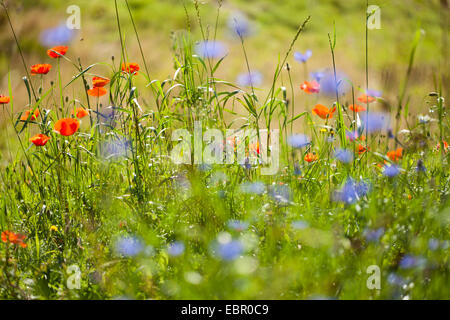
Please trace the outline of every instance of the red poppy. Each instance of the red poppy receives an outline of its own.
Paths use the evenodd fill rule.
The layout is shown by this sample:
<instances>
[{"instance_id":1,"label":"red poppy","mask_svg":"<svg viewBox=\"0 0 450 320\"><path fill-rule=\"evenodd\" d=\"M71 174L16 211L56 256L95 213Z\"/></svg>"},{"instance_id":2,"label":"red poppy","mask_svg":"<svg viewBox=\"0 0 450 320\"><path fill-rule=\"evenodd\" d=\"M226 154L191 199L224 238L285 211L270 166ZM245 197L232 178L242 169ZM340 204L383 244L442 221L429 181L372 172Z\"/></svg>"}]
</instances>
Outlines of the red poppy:
<instances>
[{"instance_id":1,"label":"red poppy","mask_svg":"<svg viewBox=\"0 0 450 320\"><path fill-rule=\"evenodd\" d=\"M366 111L366 108L360 105L350 105L349 108L351 111L357 112Z\"/></svg>"},{"instance_id":2,"label":"red poppy","mask_svg":"<svg viewBox=\"0 0 450 320\"><path fill-rule=\"evenodd\" d=\"M328 108L323 105L319 104L317 104L312 111L313 113L317 115L321 118L324 119L331 118L333 117L333 113L336 111L336 107L334 107L331 109Z\"/></svg>"},{"instance_id":3,"label":"red poppy","mask_svg":"<svg viewBox=\"0 0 450 320\"><path fill-rule=\"evenodd\" d=\"M387 155L391 160L395 162L402 158L403 154L403 148L398 148L397 150L389 151L387 154Z\"/></svg>"},{"instance_id":4,"label":"red poppy","mask_svg":"<svg viewBox=\"0 0 450 320\"><path fill-rule=\"evenodd\" d=\"M312 153L307 153L304 158L304 160L310 163L311 162L317 161L318 160L318 156L316 154Z\"/></svg>"},{"instance_id":5,"label":"red poppy","mask_svg":"<svg viewBox=\"0 0 450 320\"><path fill-rule=\"evenodd\" d=\"M140 68L138 64L136 63L123 63L122 66L122 71L128 73L129 73L133 75L137 75Z\"/></svg>"},{"instance_id":6,"label":"red poppy","mask_svg":"<svg viewBox=\"0 0 450 320\"><path fill-rule=\"evenodd\" d=\"M110 80L105 78L99 77L93 77L92 82L93 82L93 86L94 88L98 88L106 86L110 81Z\"/></svg>"},{"instance_id":7,"label":"red poppy","mask_svg":"<svg viewBox=\"0 0 450 320\"><path fill-rule=\"evenodd\" d=\"M306 81L300 86L301 90L302 90L309 94L316 93L318 93L320 90L320 84L316 81L314 81L310 82Z\"/></svg>"},{"instance_id":8,"label":"red poppy","mask_svg":"<svg viewBox=\"0 0 450 320\"><path fill-rule=\"evenodd\" d=\"M375 98L371 96L366 95L368 94L364 94L358 98L358 102L359 101L363 103L371 103L377 100L375 99L377 98Z\"/></svg>"},{"instance_id":9,"label":"red poppy","mask_svg":"<svg viewBox=\"0 0 450 320\"><path fill-rule=\"evenodd\" d=\"M70 136L74 134L74 133L78 131L80 124L78 120L73 118L64 118L66 119L61 119L56 122L54 126L54 130L58 133L64 136Z\"/></svg>"},{"instance_id":10,"label":"red poppy","mask_svg":"<svg viewBox=\"0 0 450 320\"><path fill-rule=\"evenodd\" d=\"M5 243L19 244L22 248L26 248L28 246L27 245L24 241L26 237L26 236L21 234L17 234L13 232L9 231L3 231L1 234L1 240Z\"/></svg>"},{"instance_id":11,"label":"red poppy","mask_svg":"<svg viewBox=\"0 0 450 320\"><path fill-rule=\"evenodd\" d=\"M68 47L66 46L57 46L52 48L48 50L47 51L47 55L52 58L60 58L60 57L65 55L68 49Z\"/></svg>"},{"instance_id":12,"label":"red poppy","mask_svg":"<svg viewBox=\"0 0 450 320\"><path fill-rule=\"evenodd\" d=\"M42 74L46 74L51 70L52 66L49 64L37 64L32 66L31 67L31 74L33 75Z\"/></svg>"},{"instance_id":13,"label":"red poppy","mask_svg":"<svg viewBox=\"0 0 450 320\"><path fill-rule=\"evenodd\" d=\"M29 139L35 146L44 146L50 139L51 138L43 134L38 134Z\"/></svg>"},{"instance_id":14,"label":"red poppy","mask_svg":"<svg viewBox=\"0 0 450 320\"><path fill-rule=\"evenodd\" d=\"M28 110L23 113L20 119L20 120L25 121L29 120L28 119L32 121L35 121L40 114L39 109L35 109L33 113L33 110ZM31 113L31 117L30 115Z\"/></svg>"},{"instance_id":15,"label":"red poppy","mask_svg":"<svg viewBox=\"0 0 450 320\"><path fill-rule=\"evenodd\" d=\"M448 143L446 141L442 141L444 146L444 151L447 152L449 147ZM440 149L440 143L438 143L436 147L437 151L441 150Z\"/></svg>"},{"instance_id":16,"label":"red poppy","mask_svg":"<svg viewBox=\"0 0 450 320\"><path fill-rule=\"evenodd\" d=\"M358 154L361 155L367 151L366 147L360 144L358 146Z\"/></svg>"},{"instance_id":17,"label":"red poppy","mask_svg":"<svg viewBox=\"0 0 450 320\"><path fill-rule=\"evenodd\" d=\"M10 97L6 96L0 95L0 104L8 104L10 101Z\"/></svg>"},{"instance_id":18,"label":"red poppy","mask_svg":"<svg viewBox=\"0 0 450 320\"><path fill-rule=\"evenodd\" d=\"M89 112L83 108L79 107L81 108L78 108L73 111L72 110L72 115L74 115L78 118L80 119L90 114L89 113Z\"/></svg>"},{"instance_id":19,"label":"red poppy","mask_svg":"<svg viewBox=\"0 0 450 320\"><path fill-rule=\"evenodd\" d=\"M101 87L95 87L87 91L89 96L100 97L106 94L107 94L107 90Z\"/></svg>"}]
</instances>

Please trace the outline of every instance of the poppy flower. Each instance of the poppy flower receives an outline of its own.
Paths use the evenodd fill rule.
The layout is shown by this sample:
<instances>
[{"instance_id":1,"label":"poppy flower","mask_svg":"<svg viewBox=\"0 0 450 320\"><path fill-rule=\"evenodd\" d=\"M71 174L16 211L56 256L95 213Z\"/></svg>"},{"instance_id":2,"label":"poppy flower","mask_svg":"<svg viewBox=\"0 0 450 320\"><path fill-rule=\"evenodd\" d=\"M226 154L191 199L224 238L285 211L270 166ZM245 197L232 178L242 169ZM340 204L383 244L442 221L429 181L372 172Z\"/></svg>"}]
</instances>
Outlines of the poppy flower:
<instances>
[{"instance_id":1,"label":"poppy flower","mask_svg":"<svg viewBox=\"0 0 450 320\"><path fill-rule=\"evenodd\" d=\"M88 95L96 97L100 97L106 94L107 94L107 90L101 87L95 87L87 91Z\"/></svg>"},{"instance_id":2,"label":"poppy flower","mask_svg":"<svg viewBox=\"0 0 450 320\"><path fill-rule=\"evenodd\" d=\"M10 97L6 96L0 95L0 104L8 104L10 101Z\"/></svg>"},{"instance_id":3,"label":"poppy flower","mask_svg":"<svg viewBox=\"0 0 450 320\"><path fill-rule=\"evenodd\" d=\"M387 155L391 160L395 162L402 158L403 154L403 148L398 148L397 150L389 151L387 154Z\"/></svg>"},{"instance_id":4,"label":"poppy flower","mask_svg":"<svg viewBox=\"0 0 450 320\"><path fill-rule=\"evenodd\" d=\"M313 113L317 115L321 118L324 119L331 118L333 117L333 113L336 111L336 107L334 107L331 109L328 108L323 105L319 104L317 104L312 111Z\"/></svg>"},{"instance_id":5,"label":"poppy flower","mask_svg":"<svg viewBox=\"0 0 450 320\"><path fill-rule=\"evenodd\" d=\"M360 105L350 105L349 108L351 111L357 112L366 111L366 108Z\"/></svg>"},{"instance_id":6,"label":"poppy flower","mask_svg":"<svg viewBox=\"0 0 450 320\"><path fill-rule=\"evenodd\" d=\"M58 133L64 136L70 136L74 134L74 133L78 131L80 124L78 120L73 118L64 118L66 119L61 119L56 122L54 126L54 130Z\"/></svg>"},{"instance_id":7,"label":"poppy flower","mask_svg":"<svg viewBox=\"0 0 450 320\"><path fill-rule=\"evenodd\" d=\"M122 71L128 73L129 73L133 75L137 75L140 68L138 64L136 63L123 63L122 66Z\"/></svg>"},{"instance_id":8,"label":"poppy flower","mask_svg":"<svg viewBox=\"0 0 450 320\"><path fill-rule=\"evenodd\" d=\"M320 90L320 84L316 81L314 80L310 82L306 81L300 86L301 90L302 90L309 94L316 93L318 93Z\"/></svg>"},{"instance_id":9,"label":"poppy flower","mask_svg":"<svg viewBox=\"0 0 450 320\"><path fill-rule=\"evenodd\" d=\"M98 88L106 86L110 81L110 80L105 78L99 77L93 77L92 82L93 82L93 86L94 88Z\"/></svg>"},{"instance_id":10,"label":"poppy flower","mask_svg":"<svg viewBox=\"0 0 450 320\"><path fill-rule=\"evenodd\" d=\"M24 241L26 237L26 236L21 234L17 234L13 232L9 231L3 231L1 234L1 240L5 243L19 244L22 248L26 248L28 246L27 245Z\"/></svg>"},{"instance_id":11,"label":"poppy flower","mask_svg":"<svg viewBox=\"0 0 450 320\"><path fill-rule=\"evenodd\" d=\"M81 108L78 108L73 111L72 110L72 115L74 115L78 118L80 119L90 114L89 113L89 112L83 108L79 107Z\"/></svg>"},{"instance_id":12,"label":"poppy flower","mask_svg":"<svg viewBox=\"0 0 450 320\"><path fill-rule=\"evenodd\" d=\"M366 147L360 144L358 146L358 154L361 155L367 151Z\"/></svg>"},{"instance_id":13,"label":"poppy flower","mask_svg":"<svg viewBox=\"0 0 450 320\"><path fill-rule=\"evenodd\" d=\"M449 147L448 143L446 141L442 141L444 146L444 151L447 152ZM440 143L438 143L436 147L437 151L441 150L440 149Z\"/></svg>"},{"instance_id":14,"label":"poppy flower","mask_svg":"<svg viewBox=\"0 0 450 320\"><path fill-rule=\"evenodd\" d=\"M46 74L51 70L52 66L49 64L37 64L32 66L31 67L31 74L33 75L42 74Z\"/></svg>"},{"instance_id":15,"label":"poppy flower","mask_svg":"<svg viewBox=\"0 0 450 320\"><path fill-rule=\"evenodd\" d=\"M29 139L35 146L44 146L50 139L51 138L43 134L38 134Z\"/></svg>"},{"instance_id":16,"label":"poppy flower","mask_svg":"<svg viewBox=\"0 0 450 320\"><path fill-rule=\"evenodd\" d=\"M52 48L48 50L47 51L47 55L52 58L60 58L60 57L65 55L68 49L68 47L66 46L57 46Z\"/></svg>"},{"instance_id":17,"label":"poppy flower","mask_svg":"<svg viewBox=\"0 0 450 320\"><path fill-rule=\"evenodd\" d=\"M364 94L358 98L358 102L359 101L363 103L371 103L377 100L373 97L366 94Z\"/></svg>"},{"instance_id":18,"label":"poppy flower","mask_svg":"<svg viewBox=\"0 0 450 320\"><path fill-rule=\"evenodd\" d=\"M307 153L304 158L304 160L310 163L311 162L317 161L318 160L318 156L316 154L312 153Z\"/></svg>"},{"instance_id":19,"label":"poppy flower","mask_svg":"<svg viewBox=\"0 0 450 320\"><path fill-rule=\"evenodd\" d=\"M35 121L40 114L39 109L35 109L33 113L33 110L28 110L23 113L20 119L21 120L23 121L27 121L28 119L32 121ZM30 115L31 113L31 117Z\"/></svg>"}]
</instances>

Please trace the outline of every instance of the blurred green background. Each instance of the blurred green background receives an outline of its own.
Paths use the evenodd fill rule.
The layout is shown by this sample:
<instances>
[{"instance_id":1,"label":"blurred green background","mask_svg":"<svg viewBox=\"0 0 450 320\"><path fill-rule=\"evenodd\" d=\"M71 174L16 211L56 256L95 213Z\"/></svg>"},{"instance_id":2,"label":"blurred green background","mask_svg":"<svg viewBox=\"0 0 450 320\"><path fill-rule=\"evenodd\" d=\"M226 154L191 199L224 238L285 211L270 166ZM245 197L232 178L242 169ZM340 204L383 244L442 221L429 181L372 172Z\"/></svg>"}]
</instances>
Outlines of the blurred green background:
<instances>
[{"instance_id":1,"label":"blurred green background","mask_svg":"<svg viewBox=\"0 0 450 320\"><path fill-rule=\"evenodd\" d=\"M332 64L327 35L333 32L333 23L336 22L337 42L336 53L338 69L345 73L356 86L365 87L365 0L282 0L223 0L219 18L218 39L227 42L229 53L218 74L226 80L235 81L238 74L246 70L242 49L227 27L230 17L238 12L244 14L251 22L254 34L245 40L252 70L260 70L264 77L263 88L268 87L280 55L285 53L300 23L309 15L313 18L293 49L302 52L308 49L313 50L313 56L308 63L308 72L320 69L331 68ZM423 29L423 35L418 49L408 93L413 99L412 110L420 110L424 95L435 89L435 80L440 74L443 78L445 92L448 92L447 52L448 32L448 0L370 0L370 4L378 5L381 9L381 29L369 31L370 43L370 82L373 89L382 90L386 98L394 105L408 66L409 54L416 30ZM120 47L113 0L73 0L69 2L57 0L6 0L20 42L26 55L27 64L55 62L46 57L46 48L40 44L39 35L43 30L56 27L70 17L66 12L68 5L78 5L81 10L81 29L71 43L68 57L75 61L78 56L85 66L98 62L111 62L111 56L120 57ZM195 8L192 0L128 0L134 13L152 78L163 79L173 75L173 62L171 57L172 33L185 29L187 25L185 6L188 14L192 31L196 40L201 40ZM7 70L11 69L15 95L19 100L25 87L20 78L25 74L3 11L0 15L0 93L7 94ZM125 41L130 59L141 63L139 50L123 0L119 0L119 9L125 35ZM204 27L212 34L216 21L218 0L201 1L200 9ZM305 72L302 65L295 61L291 55L289 62L292 67L296 89L305 79ZM97 67L95 72L107 76L109 71L106 67ZM69 80L76 72L68 66L64 75ZM298 90L297 95L301 96L302 92Z\"/></svg>"}]
</instances>

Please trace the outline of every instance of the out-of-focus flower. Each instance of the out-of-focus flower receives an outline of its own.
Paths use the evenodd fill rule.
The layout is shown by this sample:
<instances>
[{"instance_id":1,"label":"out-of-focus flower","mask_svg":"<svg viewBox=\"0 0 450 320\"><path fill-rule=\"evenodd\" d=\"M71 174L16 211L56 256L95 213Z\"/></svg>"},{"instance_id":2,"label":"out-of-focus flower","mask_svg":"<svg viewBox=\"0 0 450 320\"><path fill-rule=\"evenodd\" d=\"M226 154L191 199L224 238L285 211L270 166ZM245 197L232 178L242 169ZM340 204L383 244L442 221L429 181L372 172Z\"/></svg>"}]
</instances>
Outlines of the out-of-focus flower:
<instances>
[{"instance_id":1,"label":"out-of-focus flower","mask_svg":"<svg viewBox=\"0 0 450 320\"><path fill-rule=\"evenodd\" d=\"M234 12L230 17L228 21L228 27L232 33L240 37L244 38L250 36L252 33L252 27L249 21L245 15L240 12Z\"/></svg>"},{"instance_id":2,"label":"out-of-focus flower","mask_svg":"<svg viewBox=\"0 0 450 320\"><path fill-rule=\"evenodd\" d=\"M416 171L420 173L421 172L426 172L426 168L422 159L419 159L417 162L417 164Z\"/></svg>"},{"instance_id":3,"label":"out-of-focus flower","mask_svg":"<svg viewBox=\"0 0 450 320\"><path fill-rule=\"evenodd\" d=\"M107 94L107 90L101 87L94 87L94 88L87 90L88 95L91 96L96 97L100 97L106 94Z\"/></svg>"},{"instance_id":4,"label":"out-of-focus flower","mask_svg":"<svg viewBox=\"0 0 450 320\"><path fill-rule=\"evenodd\" d=\"M245 231L248 227L249 226L248 222L236 220L232 220L228 221L228 227L236 231L240 232Z\"/></svg>"},{"instance_id":5,"label":"out-of-focus flower","mask_svg":"<svg viewBox=\"0 0 450 320\"><path fill-rule=\"evenodd\" d=\"M100 152L103 158L108 159L106 160L113 159L114 159L126 157L128 149L130 149L130 141L123 139L112 139L101 144Z\"/></svg>"},{"instance_id":6,"label":"out-of-focus flower","mask_svg":"<svg viewBox=\"0 0 450 320\"><path fill-rule=\"evenodd\" d=\"M179 256L184 253L185 247L185 246L183 242L179 241L173 241L168 247L167 251L170 256L175 257Z\"/></svg>"},{"instance_id":7,"label":"out-of-focus flower","mask_svg":"<svg viewBox=\"0 0 450 320\"><path fill-rule=\"evenodd\" d=\"M408 269L425 266L426 262L426 261L424 258L411 255L407 254L409 255L405 255L401 260L399 264L399 267L403 269Z\"/></svg>"},{"instance_id":8,"label":"out-of-focus flower","mask_svg":"<svg viewBox=\"0 0 450 320\"><path fill-rule=\"evenodd\" d=\"M332 118L335 111L336 111L336 107L330 108L330 109L321 104L317 104L313 109L312 112L318 116L323 119L330 119Z\"/></svg>"},{"instance_id":9,"label":"out-of-focus flower","mask_svg":"<svg viewBox=\"0 0 450 320\"><path fill-rule=\"evenodd\" d=\"M0 95L0 105L7 104L10 102L10 97L2 95Z\"/></svg>"},{"instance_id":10,"label":"out-of-focus flower","mask_svg":"<svg viewBox=\"0 0 450 320\"><path fill-rule=\"evenodd\" d=\"M366 229L364 232L364 236L368 242L379 242L380 239L383 235L385 231L384 228L377 228L379 229L372 230Z\"/></svg>"},{"instance_id":11,"label":"out-of-focus flower","mask_svg":"<svg viewBox=\"0 0 450 320\"><path fill-rule=\"evenodd\" d=\"M106 86L110 81L109 79L101 77L95 76L97 77L93 77L92 81L94 89L95 88L97 88Z\"/></svg>"},{"instance_id":12,"label":"out-of-focus flower","mask_svg":"<svg viewBox=\"0 0 450 320\"><path fill-rule=\"evenodd\" d=\"M296 220L298 221L293 221L291 224L292 228L297 230L301 230L305 229L309 227L309 223L305 221L301 220Z\"/></svg>"},{"instance_id":13,"label":"out-of-focus flower","mask_svg":"<svg viewBox=\"0 0 450 320\"><path fill-rule=\"evenodd\" d=\"M32 66L31 67L31 75L36 75L40 74L43 75L48 74L52 67L50 64L37 64Z\"/></svg>"},{"instance_id":14,"label":"out-of-focus flower","mask_svg":"<svg viewBox=\"0 0 450 320\"><path fill-rule=\"evenodd\" d=\"M50 139L51 138L43 134L38 134L29 139L35 146L44 146Z\"/></svg>"},{"instance_id":15,"label":"out-of-focus flower","mask_svg":"<svg viewBox=\"0 0 450 320\"><path fill-rule=\"evenodd\" d=\"M296 148L301 148L305 147L311 143L309 137L305 135L301 134L297 134L290 136L288 139L288 143L291 147Z\"/></svg>"},{"instance_id":16,"label":"out-of-focus flower","mask_svg":"<svg viewBox=\"0 0 450 320\"><path fill-rule=\"evenodd\" d=\"M23 241L26 239L26 236L22 234L11 232L13 231L3 231L1 234L1 240L5 243L10 243L14 244L19 245L23 248L27 248L27 244Z\"/></svg>"},{"instance_id":17,"label":"out-of-focus flower","mask_svg":"<svg viewBox=\"0 0 450 320\"><path fill-rule=\"evenodd\" d=\"M291 194L291 190L288 185L284 184L276 184L278 185L271 186L269 194L272 198L275 201L281 204L286 204L291 202L291 198L292 198Z\"/></svg>"},{"instance_id":18,"label":"out-of-focus flower","mask_svg":"<svg viewBox=\"0 0 450 320\"><path fill-rule=\"evenodd\" d=\"M310 50L306 50L305 53L297 52L294 53L294 59L299 62L302 63L306 63L312 56L312 51Z\"/></svg>"},{"instance_id":19,"label":"out-of-focus flower","mask_svg":"<svg viewBox=\"0 0 450 320\"><path fill-rule=\"evenodd\" d=\"M321 86L320 85L317 81L314 80L310 82L305 80L303 84L301 84L300 89L309 94L315 93L319 93L320 91Z\"/></svg>"},{"instance_id":20,"label":"out-of-focus flower","mask_svg":"<svg viewBox=\"0 0 450 320\"><path fill-rule=\"evenodd\" d=\"M395 162L396 162L402 158L403 156L403 148L397 148L396 150L390 151L387 154L388 158Z\"/></svg>"},{"instance_id":21,"label":"out-of-focus flower","mask_svg":"<svg viewBox=\"0 0 450 320\"><path fill-rule=\"evenodd\" d=\"M73 118L65 118L57 121L54 126L54 131L64 136L70 136L77 132L79 128L80 124L78 120Z\"/></svg>"},{"instance_id":22,"label":"out-of-focus flower","mask_svg":"<svg viewBox=\"0 0 450 320\"><path fill-rule=\"evenodd\" d=\"M388 177L394 177L400 174L400 170L398 166L394 165L387 165L385 166L384 167L383 174Z\"/></svg>"},{"instance_id":23,"label":"out-of-focus flower","mask_svg":"<svg viewBox=\"0 0 450 320\"><path fill-rule=\"evenodd\" d=\"M309 163L313 162L318 160L318 156L315 154L310 152L305 155L304 160Z\"/></svg>"},{"instance_id":24,"label":"out-of-focus flower","mask_svg":"<svg viewBox=\"0 0 450 320\"><path fill-rule=\"evenodd\" d=\"M358 96L358 101L359 101L363 103L371 103L376 101L376 98L375 98L371 96L366 95L368 94L364 94L359 97Z\"/></svg>"},{"instance_id":25,"label":"out-of-focus flower","mask_svg":"<svg viewBox=\"0 0 450 320\"><path fill-rule=\"evenodd\" d=\"M323 73L323 78L320 80L321 92L327 96L335 97L336 93L336 88L339 95L344 95L348 91L349 87L347 80L346 82L347 77L344 73L337 71L336 76L336 82L335 79L334 72L328 71Z\"/></svg>"},{"instance_id":26,"label":"out-of-focus flower","mask_svg":"<svg viewBox=\"0 0 450 320\"><path fill-rule=\"evenodd\" d=\"M357 151L359 155L360 155L364 154L367 150L366 147L361 144L358 145L358 149Z\"/></svg>"},{"instance_id":27,"label":"out-of-focus flower","mask_svg":"<svg viewBox=\"0 0 450 320\"><path fill-rule=\"evenodd\" d=\"M262 83L263 78L261 73L257 71L252 71L254 72L247 73L243 73L238 76L237 83L241 86L245 86L249 87L260 86Z\"/></svg>"},{"instance_id":28,"label":"out-of-focus flower","mask_svg":"<svg viewBox=\"0 0 450 320\"><path fill-rule=\"evenodd\" d=\"M430 122L431 121L431 117L428 115L422 116L424 115L419 115L418 118L420 124L426 124Z\"/></svg>"},{"instance_id":29,"label":"out-of-focus flower","mask_svg":"<svg viewBox=\"0 0 450 320\"><path fill-rule=\"evenodd\" d=\"M351 163L353 160L353 154L351 151L344 149L337 149L334 154L334 157L343 163Z\"/></svg>"},{"instance_id":30,"label":"out-of-focus flower","mask_svg":"<svg viewBox=\"0 0 450 320\"><path fill-rule=\"evenodd\" d=\"M449 146L447 142L446 141L442 141L444 147L444 151L447 152L449 148ZM436 150L439 151L440 149L440 144L439 142L436 146Z\"/></svg>"},{"instance_id":31,"label":"out-of-focus flower","mask_svg":"<svg viewBox=\"0 0 450 320\"><path fill-rule=\"evenodd\" d=\"M249 194L257 194L259 195L264 193L266 189L264 183L260 182L245 182L240 185L240 188L241 192Z\"/></svg>"},{"instance_id":32,"label":"out-of-focus flower","mask_svg":"<svg viewBox=\"0 0 450 320\"><path fill-rule=\"evenodd\" d=\"M199 43L198 43L195 48L197 55L205 59L214 59L221 58L225 56L227 52L227 49L224 43L217 41L203 41Z\"/></svg>"},{"instance_id":33,"label":"out-of-focus flower","mask_svg":"<svg viewBox=\"0 0 450 320\"><path fill-rule=\"evenodd\" d=\"M58 26L54 28L47 29L41 32L40 39L41 44L46 47L51 47L55 46L69 43L73 39L75 35L75 31L71 29L67 28L66 24L64 22Z\"/></svg>"},{"instance_id":34,"label":"out-of-focus flower","mask_svg":"<svg viewBox=\"0 0 450 320\"><path fill-rule=\"evenodd\" d=\"M34 121L38 118L40 114L39 109L35 109L33 113L33 110L28 110L24 112L21 116L20 120L23 121L28 121L26 120Z\"/></svg>"},{"instance_id":35,"label":"out-of-focus flower","mask_svg":"<svg viewBox=\"0 0 450 320\"><path fill-rule=\"evenodd\" d=\"M78 118L80 119L89 115L89 112L85 109L81 107L79 107L72 111L72 115L74 115Z\"/></svg>"},{"instance_id":36,"label":"out-of-focus flower","mask_svg":"<svg viewBox=\"0 0 450 320\"><path fill-rule=\"evenodd\" d=\"M47 55L50 57L55 59L65 55L67 53L68 47L66 46L57 46L47 50Z\"/></svg>"},{"instance_id":37,"label":"out-of-focus flower","mask_svg":"<svg viewBox=\"0 0 450 320\"><path fill-rule=\"evenodd\" d=\"M356 140L365 141L365 136L360 134L358 131L346 131L346 137L352 142Z\"/></svg>"},{"instance_id":38,"label":"out-of-focus flower","mask_svg":"<svg viewBox=\"0 0 450 320\"><path fill-rule=\"evenodd\" d=\"M234 240L229 242L223 243L219 243L217 248L217 252L220 257L224 260L229 261L234 260L240 256L242 254L243 250L243 246L241 242L236 240Z\"/></svg>"},{"instance_id":39,"label":"out-of-focus flower","mask_svg":"<svg viewBox=\"0 0 450 320\"><path fill-rule=\"evenodd\" d=\"M365 91L366 95L371 97L380 98L382 96L382 92L378 90L370 89L366 90Z\"/></svg>"},{"instance_id":40,"label":"out-of-focus flower","mask_svg":"<svg viewBox=\"0 0 450 320\"><path fill-rule=\"evenodd\" d=\"M353 204L357 202L361 198L368 194L370 188L368 183L363 181L356 183L353 179L349 178L343 186L341 190L337 191L334 195L334 201L342 202L348 204Z\"/></svg>"},{"instance_id":41,"label":"out-of-focus flower","mask_svg":"<svg viewBox=\"0 0 450 320\"><path fill-rule=\"evenodd\" d=\"M58 230L57 226L53 225L50 227L50 231L53 232L58 232Z\"/></svg>"},{"instance_id":42,"label":"out-of-focus flower","mask_svg":"<svg viewBox=\"0 0 450 320\"><path fill-rule=\"evenodd\" d=\"M368 113L364 113L361 118L363 131L364 130L366 130L370 133L378 132L383 130L387 130L390 122L390 119L389 114L376 112L370 112Z\"/></svg>"},{"instance_id":43,"label":"out-of-focus flower","mask_svg":"<svg viewBox=\"0 0 450 320\"><path fill-rule=\"evenodd\" d=\"M430 239L429 238L428 244L428 248L433 251L437 250L438 249L440 245L440 241L436 239L432 239L434 238Z\"/></svg>"},{"instance_id":44,"label":"out-of-focus flower","mask_svg":"<svg viewBox=\"0 0 450 320\"><path fill-rule=\"evenodd\" d=\"M115 247L117 252L124 256L128 256L133 257L137 255L142 251L144 247L142 243L138 238L134 237L122 237L117 240L116 245Z\"/></svg>"},{"instance_id":45,"label":"out-of-focus flower","mask_svg":"<svg viewBox=\"0 0 450 320\"><path fill-rule=\"evenodd\" d=\"M324 73L320 71L318 71L310 73L310 77L314 80L320 83L321 79L324 77Z\"/></svg>"},{"instance_id":46,"label":"out-of-focus flower","mask_svg":"<svg viewBox=\"0 0 450 320\"><path fill-rule=\"evenodd\" d=\"M136 63L122 63L122 64L121 68L122 72L127 73L131 75L138 75L138 71L140 70L140 66Z\"/></svg>"},{"instance_id":47,"label":"out-of-focus flower","mask_svg":"<svg viewBox=\"0 0 450 320\"><path fill-rule=\"evenodd\" d=\"M366 108L360 105L353 105L353 104L349 106L349 109L352 111L357 112L366 111Z\"/></svg>"}]
</instances>

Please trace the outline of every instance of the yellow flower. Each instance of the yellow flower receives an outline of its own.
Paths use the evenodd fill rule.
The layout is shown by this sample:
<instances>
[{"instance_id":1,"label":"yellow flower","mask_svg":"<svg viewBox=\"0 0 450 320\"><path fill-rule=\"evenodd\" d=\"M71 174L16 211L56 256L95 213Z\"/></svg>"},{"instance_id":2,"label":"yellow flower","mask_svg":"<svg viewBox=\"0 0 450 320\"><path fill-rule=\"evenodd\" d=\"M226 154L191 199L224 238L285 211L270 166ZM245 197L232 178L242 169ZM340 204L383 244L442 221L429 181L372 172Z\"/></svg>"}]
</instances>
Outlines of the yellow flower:
<instances>
[{"instance_id":1,"label":"yellow flower","mask_svg":"<svg viewBox=\"0 0 450 320\"><path fill-rule=\"evenodd\" d=\"M53 224L50 228L50 231L54 231L57 232L58 230L59 229L55 226Z\"/></svg>"}]
</instances>

